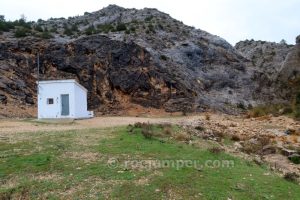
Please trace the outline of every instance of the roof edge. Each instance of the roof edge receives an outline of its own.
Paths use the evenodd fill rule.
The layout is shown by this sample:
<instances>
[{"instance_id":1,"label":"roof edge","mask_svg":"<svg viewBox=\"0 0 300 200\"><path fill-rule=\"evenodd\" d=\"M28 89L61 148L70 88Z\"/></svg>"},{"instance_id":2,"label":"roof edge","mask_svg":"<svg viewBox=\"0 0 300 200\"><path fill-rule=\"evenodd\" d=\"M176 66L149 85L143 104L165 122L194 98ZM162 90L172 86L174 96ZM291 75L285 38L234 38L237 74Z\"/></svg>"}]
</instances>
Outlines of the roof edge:
<instances>
[{"instance_id":1,"label":"roof edge","mask_svg":"<svg viewBox=\"0 0 300 200\"><path fill-rule=\"evenodd\" d=\"M67 79L65 80L50 80L36 81L38 85L39 84L44 84L59 83L74 83L81 88L87 92L87 89L80 84L74 79Z\"/></svg>"}]
</instances>

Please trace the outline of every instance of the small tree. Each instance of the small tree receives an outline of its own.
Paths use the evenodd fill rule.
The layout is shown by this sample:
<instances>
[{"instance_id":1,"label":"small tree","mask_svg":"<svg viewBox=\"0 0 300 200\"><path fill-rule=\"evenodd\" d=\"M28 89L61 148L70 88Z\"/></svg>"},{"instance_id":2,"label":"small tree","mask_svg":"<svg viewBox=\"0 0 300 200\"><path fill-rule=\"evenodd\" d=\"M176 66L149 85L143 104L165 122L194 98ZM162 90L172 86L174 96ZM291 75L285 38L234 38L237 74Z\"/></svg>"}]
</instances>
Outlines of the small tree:
<instances>
[{"instance_id":1,"label":"small tree","mask_svg":"<svg viewBox=\"0 0 300 200\"><path fill-rule=\"evenodd\" d=\"M286 40L282 39L280 42L280 44L285 45L287 44Z\"/></svg>"},{"instance_id":2,"label":"small tree","mask_svg":"<svg viewBox=\"0 0 300 200\"><path fill-rule=\"evenodd\" d=\"M300 119L300 92L298 92L295 98L294 105L294 115L296 119Z\"/></svg>"},{"instance_id":3,"label":"small tree","mask_svg":"<svg viewBox=\"0 0 300 200\"><path fill-rule=\"evenodd\" d=\"M26 28L22 27L23 28L18 28L15 33L15 37L19 38L22 37L26 37L30 32L30 30Z\"/></svg>"},{"instance_id":4,"label":"small tree","mask_svg":"<svg viewBox=\"0 0 300 200\"><path fill-rule=\"evenodd\" d=\"M85 31L86 36L87 35L91 35L96 33L96 30L94 26L93 25L89 26Z\"/></svg>"},{"instance_id":5,"label":"small tree","mask_svg":"<svg viewBox=\"0 0 300 200\"><path fill-rule=\"evenodd\" d=\"M73 24L71 28L72 31L74 32L78 32L79 30L77 25L75 24Z\"/></svg>"},{"instance_id":6,"label":"small tree","mask_svg":"<svg viewBox=\"0 0 300 200\"><path fill-rule=\"evenodd\" d=\"M5 22L5 16L4 15L0 15L0 22Z\"/></svg>"},{"instance_id":7,"label":"small tree","mask_svg":"<svg viewBox=\"0 0 300 200\"><path fill-rule=\"evenodd\" d=\"M117 25L116 30L117 31L126 31L127 29L126 25L122 23L121 23Z\"/></svg>"},{"instance_id":8,"label":"small tree","mask_svg":"<svg viewBox=\"0 0 300 200\"><path fill-rule=\"evenodd\" d=\"M35 26L34 29L35 30L39 32L43 32L43 27L42 29L41 24L40 26L39 24Z\"/></svg>"},{"instance_id":9,"label":"small tree","mask_svg":"<svg viewBox=\"0 0 300 200\"><path fill-rule=\"evenodd\" d=\"M64 32L63 33L68 36L74 35L73 34L73 33L71 29L67 26L64 27Z\"/></svg>"}]
</instances>

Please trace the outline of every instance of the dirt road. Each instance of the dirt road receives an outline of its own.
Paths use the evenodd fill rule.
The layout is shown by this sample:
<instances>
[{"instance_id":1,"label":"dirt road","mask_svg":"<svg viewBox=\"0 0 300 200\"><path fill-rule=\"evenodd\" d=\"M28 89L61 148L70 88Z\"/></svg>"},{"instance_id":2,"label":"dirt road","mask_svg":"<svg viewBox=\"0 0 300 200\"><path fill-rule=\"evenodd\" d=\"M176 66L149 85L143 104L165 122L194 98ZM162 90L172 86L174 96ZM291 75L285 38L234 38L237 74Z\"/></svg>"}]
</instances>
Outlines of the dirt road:
<instances>
[{"instance_id":1,"label":"dirt road","mask_svg":"<svg viewBox=\"0 0 300 200\"><path fill-rule=\"evenodd\" d=\"M0 120L0 136L5 134L25 132L53 131L96 128L103 128L133 124L137 122L154 123L170 123L183 125L200 124L211 127L219 127L222 129L226 127L231 131L243 135L254 135L267 133L272 134L279 135L283 134L285 129L291 128L300 129L300 124L292 119L284 116L278 117L271 117L251 119L246 119L240 116L236 116L221 114L211 114L201 114L192 116L168 117L96 117L91 119L70 121L58 120L60 121L41 121L25 119L18 120L4 119ZM210 119L206 119L208 115Z\"/></svg>"},{"instance_id":2,"label":"dirt road","mask_svg":"<svg viewBox=\"0 0 300 200\"><path fill-rule=\"evenodd\" d=\"M143 117L96 117L91 119L70 121L41 121L41 122L34 120L0 120L0 135L3 135L12 133L27 132L50 131L71 130L76 129L103 128L118 126L122 126L137 123L135 122L156 123L174 123L178 124L185 123L192 123L204 117L202 116L189 116L187 117L149 118Z\"/></svg>"}]
</instances>

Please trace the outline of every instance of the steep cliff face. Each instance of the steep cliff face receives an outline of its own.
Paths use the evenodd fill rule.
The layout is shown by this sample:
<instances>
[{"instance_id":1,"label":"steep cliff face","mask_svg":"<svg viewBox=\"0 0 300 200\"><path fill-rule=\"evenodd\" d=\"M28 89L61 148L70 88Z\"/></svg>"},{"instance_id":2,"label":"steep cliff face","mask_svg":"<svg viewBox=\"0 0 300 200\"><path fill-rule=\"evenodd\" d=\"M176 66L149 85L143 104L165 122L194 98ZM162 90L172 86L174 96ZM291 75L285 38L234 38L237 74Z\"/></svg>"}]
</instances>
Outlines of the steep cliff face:
<instances>
[{"instance_id":1,"label":"steep cliff face","mask_svg":"<svg viewBox=\"0 0 300 200\"><path fill-rule=\"evenodd\" d=\"M283 62L279 72L279 76L278 78L281 82L290 84L291 83L295 83L300 81L300 34L296 39L296 45L293 47L291 49Z\"/></svg>"},{"instance_id":2,"label":"steep cliff face","mask_svg":"<svg viewBox=\"0 0 300 200\"><path fill-rule=\"evenodd\" d=\"M300 34L296 39L296 44L290 51L283 62L280 70L278 76L278 83L280 83L282 89L280 90L284 93L285 93L288 98L293 100L298 93L299 95L300 89Z\"/></svg>"},{"instance_id":3,"label":"steep cliff face","mask_svg":"<svg viewBox=\"0 0 300 200\"><path fill-rule=\"evenodd\" d=\"M254 76L257 83L259 85L256 90L255 94L263 95L266 99L278 101L290 101L294 96L296 91L300 89L299 87L300 79L300 35L296 39L296 45L288 45L284 43L279 43L260 41L248 40L239 42L235 46L236 49L251 62L256 69Z\"/></svg>"},{"instance_id":4,"label":"steep cliff face","mask_svg":"<svg viewBox=\"0 0 300 200\"><path fill-rule=\"evenodd\" d=\"M190 111L193 109L195 89L192 85L192 81L186 81L179 79L175 76L177 72L171 72L167 69L153 63L152 56L148 51L134 43L126 43L112 40L104 36L90 36L65 44L56 43L49 46L42 55L43 63L43 78L52 79L65 78L65 76L58 77L56 72L61 71L69 74L76 78L81 84L89 90L89 104L92 109L98 108L99 106L112 108L119 104L121 107L124 100L147 107L161 108L179 110L186 109ZM169 101L183 100L182 105L178 108Z\"/></svg>"},{"instance_id":5,"label":"steep cliff face","mask_svg":"<svg viewBox=\"0 0 300 200\"><path fill-rule=\"evenodd\" d=\"M250 40L245 40L247 41L242 41L236 44L235 47L238 51L240 51L243 56L250 60L252 64L256 67L256 69L264 73L269 79L274 80L275 80L287 55L291 50L293 47L292 45L288 45L283 43L281 44L273 42L258 41Z\"/></svg>"}]
</instances>

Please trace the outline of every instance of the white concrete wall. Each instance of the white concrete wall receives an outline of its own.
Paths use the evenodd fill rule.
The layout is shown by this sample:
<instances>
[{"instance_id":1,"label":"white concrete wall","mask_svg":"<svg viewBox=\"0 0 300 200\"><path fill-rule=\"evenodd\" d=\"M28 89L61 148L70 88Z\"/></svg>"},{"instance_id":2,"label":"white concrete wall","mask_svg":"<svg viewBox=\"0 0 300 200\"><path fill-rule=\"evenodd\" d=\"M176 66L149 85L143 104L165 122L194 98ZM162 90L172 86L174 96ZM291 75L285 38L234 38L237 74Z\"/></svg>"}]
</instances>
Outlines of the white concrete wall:
<instances>
[{"instance_id":1,"label":"white concrete wall","mask_svg":"<svg viewBox=\"0 0 300 200\"><path fill-rule=\"evenodd\" d=\"M71 82L64 83L60 83L59 82L55 83L41 83L39 84L38 105L38 117L39 119L46 118L75 118L75 84ZM70 115L68 116L61 116L61 95L64 94L69 94L69 107ZM53 98L55 103L51 105L47 104L47 98Z\"/></svg>"},{"instance_id":2,"label":"white concrete wall","mask_svg":"<svg viewBox=\"0 0 300 200\"><path fill-rule=\"evenodd\" d=\"M75 86L75 114L76 118L88 118L89 116L89 112L87 110L87 91L83 89L79 86L76 83Z\"/></svg>"}]
</instances>

